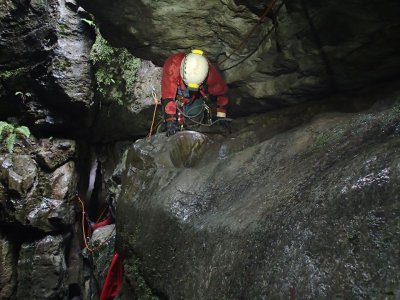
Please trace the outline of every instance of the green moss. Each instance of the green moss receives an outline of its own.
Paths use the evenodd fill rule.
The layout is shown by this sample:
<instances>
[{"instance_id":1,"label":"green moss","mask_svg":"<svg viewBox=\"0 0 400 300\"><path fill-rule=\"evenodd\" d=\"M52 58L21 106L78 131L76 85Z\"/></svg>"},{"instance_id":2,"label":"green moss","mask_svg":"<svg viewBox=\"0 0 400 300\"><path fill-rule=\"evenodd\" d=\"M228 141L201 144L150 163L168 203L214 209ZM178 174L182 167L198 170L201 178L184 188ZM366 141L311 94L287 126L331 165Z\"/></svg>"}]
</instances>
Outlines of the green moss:
<instances>
[{"instance_id":1,"label":"green moss","mask_svg":"<svg viewBox=\"0 0 400 300\"><path fill-rule=\"evenodd\" d=\"M69 30L68 26L63 23L58 23L58 28L61 35L69 35L71 32L71 30Z\"/></svg>"},{"instance_id":2,"label":"green moss","mask_svg":"<svg viewBox=\"0 0 400 300\"><path fill-rule=\"evenodd\" d=\"M394 105L392 110L392 114L395 116L400 116L400 103L398 103Z\"/></svg>"},{"instance_id":3,"label":"green moss","mask_svg":"<svg viewBox=\"0 0 400 300\"><path fill-rule=\"evenodd\" d=\"M59 70L64 71L71 67L71 62L69 60L65 59L62 59L58 58L53 60L53 67Z\"/></svg>"},{"instance_id":4,"label":"green moss","mask_svg":"<svg viewBox=\"0 0 400 300\"><path fill-rule=\"evenodd\" d=\"M31 5L35 8L45 8L46 6L46 4L44 0L33 0L32 2L31 0Z\"/></svg>"},{"instance_id":5,"label":"green moss","mask_svg":"<svg viewBox=\"0 0 400 300\"><path fill-rule=\"evenodd\" d=\"M26 72L26 68L24 67L19 68L14 70L1 71L0 74L0 78L3 80L7 80L13 78L18 77L22 75Z\"/></svg>"},{"instance_id":6,"label":"green moss","mask_svg":"<svg viewBox=\"0 0 400 300\"><path fill-rule=\"evenodd\" d=\"M102 37L98 30L97 31L96 40L91 49L90 58L95 67L95 77L98 92L102 98L112 102L115 102L121 105L128 103L132 99L133 95L134 85L136 81L136 73L141 64L141 60L133 56L124 48L114 48Z\"/></svg>"},{"instance_id":7,"label":"green moss","mask_svg":"<svg viewBox=\"0 0 400 300\"><path fill-rule=\"evenodd\" d=\"M156 300L159 298L154 295L143 277L140 272L141 266L141 261L137 258L132 259L128 259L124 265L124 272L127 277L132 284L133 282L137 298L140 300Z\"/></svg>"},{"instance_id":8,"label":"green moss","mask_svg":"<svg viewBox=\"0 0 400 300\"><path fill-rule=\"evenodd\" d=\"M315 143L315 147L320 148L327 146L327 145L339 140L344 134L344 129L340 128L334 128L330 130L332 131L327 131L320 134L316 139Z\"/></svg>"},{"instance_id":9,"label":"green moss","mask_svg":"<svg viewBox=\"0 0 400 300\"><path fill-rule=\"evenodd\" d=\"M142 263L135 253L131 250L135 248L136 241L137 243L139 229L136 227L135 229L125 232L132 232L129 234L124 234L122 229L120 235L120 239L125 242L123 247L128 254L128 258L124 260L124 275L126 279L125 281L135 292L137 299L142 300L155 300L159 297L154 296L151 289L150 289L141 273Z\"/></svg>"},{"instance_id":10,"label":"green moss","mask_svg":"<svg viewBox=\"0 0 400 300\"><path fill-rule=\"evenodd\" d=\"M98 250L93 252L93 261L96 268L97 275L100 282L103 283L106 277L109 267L110 262L113 256L115 249L114 251L115 239L115 234L113 237L109 239L104 243L103 244L99 242L97 243L91 244L91 248L92 247Z\"/></svg>"}]
</instances>

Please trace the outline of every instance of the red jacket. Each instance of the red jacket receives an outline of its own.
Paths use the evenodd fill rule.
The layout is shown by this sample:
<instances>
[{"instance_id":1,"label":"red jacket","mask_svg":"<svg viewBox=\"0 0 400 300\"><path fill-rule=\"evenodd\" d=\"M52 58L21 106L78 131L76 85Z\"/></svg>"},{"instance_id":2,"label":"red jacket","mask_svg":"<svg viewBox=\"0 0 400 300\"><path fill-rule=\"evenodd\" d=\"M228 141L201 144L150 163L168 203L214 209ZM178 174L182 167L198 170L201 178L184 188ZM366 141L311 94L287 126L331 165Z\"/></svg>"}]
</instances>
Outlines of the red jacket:
<instances>
[{"instance_id":1,"label":"red jacket","mask_svg":"<svg viewBox=\"0 0 400 300\"><path fill-rule=\"evenodd\" d=\"M161 89L162 99L175 99L177 94L178 86L183 87L184 85L180 73L181 62L185 56L185 53L176 53L168 58L164 63L162 76ZM218 72L213 65L209 62L209 72L206 81L207 89L207 93L212 96L216 96L217 107L217 111L226 113L226 109L229 101L227 95L228 87ZM171 103L167 107L165 112L171 115L176 113L176 106Z\"/></svg>"}]
</instances>

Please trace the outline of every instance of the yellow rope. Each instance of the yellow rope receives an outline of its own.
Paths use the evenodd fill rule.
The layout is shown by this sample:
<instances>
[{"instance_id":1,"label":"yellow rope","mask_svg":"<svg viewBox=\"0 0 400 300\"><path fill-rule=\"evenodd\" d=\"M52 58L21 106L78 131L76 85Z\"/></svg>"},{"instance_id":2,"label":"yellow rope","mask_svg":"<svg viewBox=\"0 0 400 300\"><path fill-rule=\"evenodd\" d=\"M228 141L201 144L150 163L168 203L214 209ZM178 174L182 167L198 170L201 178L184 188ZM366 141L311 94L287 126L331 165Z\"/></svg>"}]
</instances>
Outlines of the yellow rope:
<instances>
[{"instance_id":1,"label":"yellow rope","mask_svg":"<svg viewBox=\"0 0 400 300\"><path fill-rule=\"evenodd\" d=\"M79 195L76 195L76 197L80 204L82 209L82 217L81 224L83 237L85 245L85 248L88 249L89 252L94 252L98 250L105 244L109 241L111 240L112 236L98 245L97 247L93 247L93 249L87 242L87 236L85 230L85 209L83 201L80 199ZM115 228L115 226L113 230L114 232Z\"/></svg>"},{"instance_id":2,"label":"yellow rope","mask_svg":"<svg viewBox=\"0 0 400 300\"><path fill-rule=\"evenodd\" d=\"M150 131L147 137L150 139L152 134L155 121L155 118L158 104L159 104L156 93L155 92L153 88L152 93L152 94L154 101L155 106L154 109L152 121Z\"/></svg>"},{"instance_id":3,"label":"yellow rope","mask_svg":"<svg viewBox=\"0 0 400 300\"><path fill-rule=\"evenodd\" d=\"M259 19L257 23L250 29L243 39L241 43L238 47L237 47L224 59L218 64L220 64L224 63L227 60L234 54L242 48L248 41L250 37L257 27L258 26L261 24L267 15L273 8L276 2L276 0L272 0L270 4L268 5L266 9L262 15Z\"/></svg>"}]
</instances>

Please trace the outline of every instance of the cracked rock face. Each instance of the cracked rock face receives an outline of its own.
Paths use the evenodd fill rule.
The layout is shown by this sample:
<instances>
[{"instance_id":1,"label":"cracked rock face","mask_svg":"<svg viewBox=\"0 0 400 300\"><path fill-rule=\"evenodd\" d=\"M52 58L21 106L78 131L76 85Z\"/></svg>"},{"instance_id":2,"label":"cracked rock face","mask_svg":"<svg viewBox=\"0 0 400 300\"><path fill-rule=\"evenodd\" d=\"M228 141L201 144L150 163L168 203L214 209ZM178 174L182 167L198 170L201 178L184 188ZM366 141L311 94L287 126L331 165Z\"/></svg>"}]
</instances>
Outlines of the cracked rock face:
<instances>
[{"instance_id":1,"label":"cracked rock face","mask_svg":"<svg viewBox=\"0 0 400 300\"><path fill-rule=\"evenodd\" d=\"M20 250L17 269L18 273L18 287L16 295L17 299L64 299L67 297L66 274L67 267L64 255L65 247L65 242L63 236L47 236L39 241L28 243L23 243Z\"/></svg>"},{"instance_id":2,"label":"cracked rock face","mask_svg":"<svg viewBox=\"0 0 400 300\"><path fill-rule=\"evenodd\" d=\"M38 140L31 138L23 145L17 143L13 153L6 153L0 147L0 295L0 299L66 299L68 295L68 283L77 283L74 269L80 270L80 259L71 259L74 248L68 244L77 239L72 233L72 227L76 220L74 197L77 189L77 176L76 165L74 161L76 149L74 141L67 140L49 139Z\"/></svg>"},{"instance_id":3,"label":"cracked rock face","mask_svg":"<svg viewBox=\"0 0 400 300\"><path fill-rule=\"evenodd\" d=\"M9 222L17 226L25 226L48 232L58 230L73 223L75 218L71 200L74 196L77 184L77 176L75 163L72 159L75 154L75 142L67 140L50 140L40 140L36 156L31 154L28 147L23 153L0 154L0 222Z\"/></svg>"},{"instance_id":4,"label":"cracked rock face","mask_svg":"<svg viewBox=\"0 0 400 300\"><path fill-rule=\"evenodd\" d=\"M0 25L1 29L0 42L0 95L2 99L0 106L0 119L23 114L24 120L33 131L51 133L67 128L76 128L87 126L89 112L93 104L93 86L91 65L89 61L90 48L93 42L88 29L77 13L77 7L60 0L51 0L47 1L36 0L32 1L3 1L0 5Z\"/></svg>"},{"instance_id":5,"label":"cracked rock face","mask_svg":"<svg viewBox=\"0 0 400 300\"><path fill-rule=\"evenodd\" d=\"M81 4L95 16L105 37L117 45L127 47L136 56L150 60L161 65L168 56L178 51L188 51L192 48L204 49L208 58L219 67L231 88L231 112L235 114L243 114L300 102L307 98L339 90L351 89L389 78L399 74L400 60L399 52L400 44L398 37L400 30L400 3L395 0L389 0L383 6L380 2L370 0L366 1L351 0L341 5L332 0L320 2L306 1L278 0L269 16L255 28L245 43L242 42L258 21L266 8L266 1L235 1L231 0L193 1L153 1L147 0L131 1L79 0Z\"/></svg>"}]
</instances>

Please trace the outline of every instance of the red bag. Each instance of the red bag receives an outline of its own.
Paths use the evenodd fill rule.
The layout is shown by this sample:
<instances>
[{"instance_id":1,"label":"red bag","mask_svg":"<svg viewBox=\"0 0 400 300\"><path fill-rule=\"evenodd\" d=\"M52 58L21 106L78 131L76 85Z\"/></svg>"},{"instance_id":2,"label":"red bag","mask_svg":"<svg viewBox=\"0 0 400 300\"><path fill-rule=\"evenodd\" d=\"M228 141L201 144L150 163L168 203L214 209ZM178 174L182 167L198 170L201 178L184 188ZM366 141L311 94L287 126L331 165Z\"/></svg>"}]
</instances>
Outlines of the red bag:
<instances>
[{"instance_id":1,"label":"red bag","mask_svg":"<svg viewBox=\"0 0 400 300\"><path fill-rule=\"evenodd\" d=\"M115 252L112 259L106 278L103 285L100 300L112 300L119 292L122 286L123 276L123 266L120 260L117 252Z\"/></svg>"}]
</instances>

